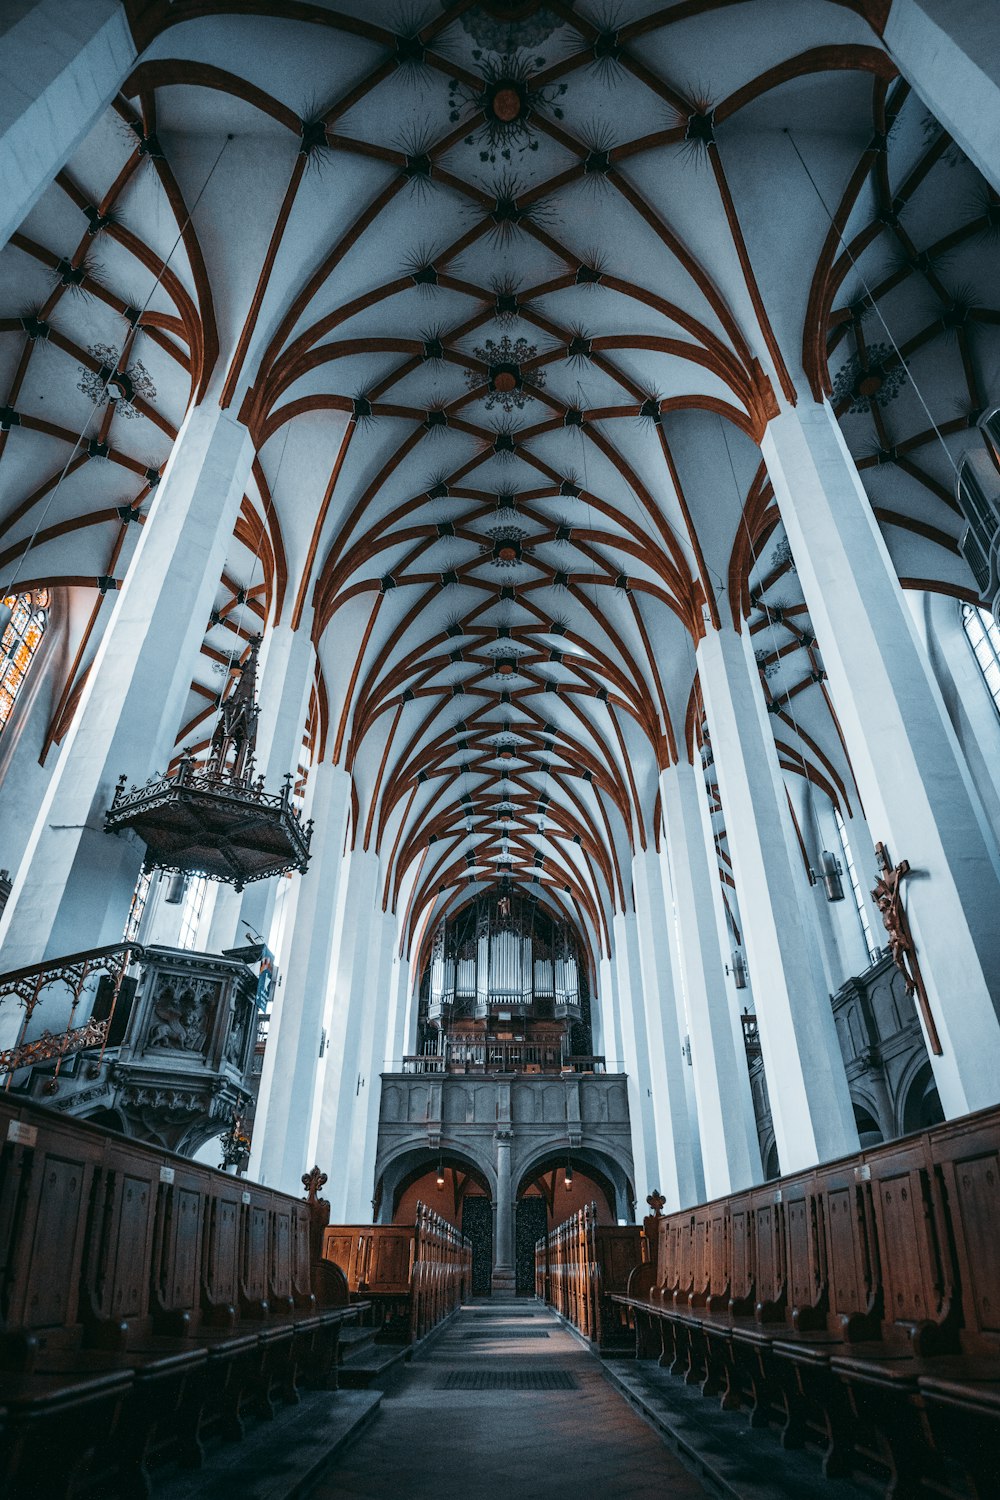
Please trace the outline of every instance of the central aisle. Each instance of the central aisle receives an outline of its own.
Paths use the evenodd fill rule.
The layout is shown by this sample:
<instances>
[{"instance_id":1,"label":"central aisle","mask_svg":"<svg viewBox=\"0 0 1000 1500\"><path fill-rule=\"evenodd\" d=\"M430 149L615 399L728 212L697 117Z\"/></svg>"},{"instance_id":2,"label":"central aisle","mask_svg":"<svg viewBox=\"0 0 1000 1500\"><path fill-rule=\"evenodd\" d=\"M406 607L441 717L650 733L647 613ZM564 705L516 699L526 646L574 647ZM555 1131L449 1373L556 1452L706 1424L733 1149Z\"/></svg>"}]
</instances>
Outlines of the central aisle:
<instances>
[{"instance_id":1,"label":"central aisle","mask_svg":"<svg viewBox=\"0 0 1000 1500\"><path fill-rule=\"evenodd\" d=\"M328 1472L313 1493L320 1500L357 1496L402 1500L468 1500L501 1495L516 1500L703 1500L707 1492L604 1379L599 1363L541 1304L524 1301L476 1303L463 1309L426 1355L410 1364L397 1389L386 1395L372 1425Z\"/></svg>"}]
</instances>

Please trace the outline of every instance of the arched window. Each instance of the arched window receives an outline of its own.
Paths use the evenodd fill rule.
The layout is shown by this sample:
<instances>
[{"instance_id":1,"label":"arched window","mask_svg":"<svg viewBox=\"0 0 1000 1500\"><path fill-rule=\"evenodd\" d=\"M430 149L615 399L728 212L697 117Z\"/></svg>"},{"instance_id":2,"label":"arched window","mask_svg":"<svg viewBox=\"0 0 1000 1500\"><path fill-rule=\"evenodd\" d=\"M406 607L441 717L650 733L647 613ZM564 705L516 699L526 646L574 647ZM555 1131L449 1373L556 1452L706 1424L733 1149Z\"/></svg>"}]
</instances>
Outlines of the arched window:
<instances>
[{"instance_id":1,"label":"arched window","mask_svg":"<svg viewBox=\"0 0 1000 1500\"><path fill-rule=\"evenodd\" d=\"M1000 713L1000 626L991 614L984 608L965 604L962 609L962 619L964 628L996 708Z\"/></svg>"},{"instance_id":2,"label":"arched window","mask_svg":"<svg viewBox=\"0 0 1000 1500\"><path fill-rule=\"evenodd\" d=\"M17 697L22 688L32 660L42 639L48 620L49 594L47 590L38 590L33 592L5 597L0 603L0 619L5 618L9 609L10 617L0 639L0 734L4 730L11 717Z\"/></svg>"}]
</instances>

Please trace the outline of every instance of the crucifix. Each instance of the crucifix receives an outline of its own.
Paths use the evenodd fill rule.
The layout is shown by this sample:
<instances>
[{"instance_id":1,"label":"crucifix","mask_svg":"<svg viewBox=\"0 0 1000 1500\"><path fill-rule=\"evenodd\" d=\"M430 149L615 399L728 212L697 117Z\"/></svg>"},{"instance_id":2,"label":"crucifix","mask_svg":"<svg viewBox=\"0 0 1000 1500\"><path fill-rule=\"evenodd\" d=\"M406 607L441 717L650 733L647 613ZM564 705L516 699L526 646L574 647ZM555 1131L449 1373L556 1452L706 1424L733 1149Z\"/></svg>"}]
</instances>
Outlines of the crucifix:
<instances>
[{"instance_id":1,"label":"crucifix","mask_svg":"<svg viewBox=\"0 0 1000 1500\"><path fill-rule=\"evenodd\" d=\"M893 867L886 845L880 842L875 847L880 873L872 894L882 916L883 924L888 934L890 953L897 968L903 977L907 995L915 999L921 1015L931 1050L934 1055L942 1055L942 1048L926 992L908 921L901 897L901 882L911 869L908 861L903 860Z\"/></svg>"}]
</instances>

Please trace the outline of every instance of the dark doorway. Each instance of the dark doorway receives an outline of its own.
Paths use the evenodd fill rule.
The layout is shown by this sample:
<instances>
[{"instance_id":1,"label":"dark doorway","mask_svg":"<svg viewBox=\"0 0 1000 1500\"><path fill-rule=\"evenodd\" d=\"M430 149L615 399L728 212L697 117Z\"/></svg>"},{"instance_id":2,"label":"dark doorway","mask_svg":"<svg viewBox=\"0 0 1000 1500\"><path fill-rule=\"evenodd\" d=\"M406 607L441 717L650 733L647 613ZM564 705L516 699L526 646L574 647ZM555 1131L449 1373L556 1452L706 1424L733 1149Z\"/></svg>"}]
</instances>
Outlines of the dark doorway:
<instances>
[{"instance_id":1,"label":"dark doorway","mask_svg":"<svg viewBox=\"0 0 1000 1500\"><path fill-rule=\"evenodd\" d=\"M520 1295L530 1295L534 1292L535 1264L534 1256L536 1241L547 1233L547 1209L544 1197L535 1194L521 1198L516 1204L515 1227L515 1259L516 1293Z\"/></svg>"},{"instance_id":2,"label":"dark doorway","mask_svg":"<svg viewBox=\"0 0 1000 1500\"><path fill-rule=\"evenodd\" d=\"M491 1291L493 1260L493 1212L491 1200L484 1196L466 1196L462 1203L462 1232L472 1243L472 1295L477 1296L488 1296Z\"/></svg>"}]
</instances>

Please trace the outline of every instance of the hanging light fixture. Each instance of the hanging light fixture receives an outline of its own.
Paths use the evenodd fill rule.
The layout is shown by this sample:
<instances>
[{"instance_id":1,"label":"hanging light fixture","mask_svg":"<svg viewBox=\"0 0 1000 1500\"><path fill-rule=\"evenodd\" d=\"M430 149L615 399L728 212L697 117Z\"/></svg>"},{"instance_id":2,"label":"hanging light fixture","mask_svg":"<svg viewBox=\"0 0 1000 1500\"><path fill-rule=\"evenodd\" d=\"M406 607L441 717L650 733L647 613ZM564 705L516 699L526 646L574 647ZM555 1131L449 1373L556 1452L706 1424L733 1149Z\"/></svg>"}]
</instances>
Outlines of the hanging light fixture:
<instances>
[{"instance_id":1,"label":"hanging light fixture","mask_svg":"<svg viewBox=\"0 0 1000 1500\"><path fill-rule=\"evenodd\" d=\"M842 866L836 855L827 850L822 850L821 857L822 878L825 889L826 898L828 902L836 902L844 899L844 891L842 879Z\"/></svg>"},{"instance_id":2,"label":"hanging light fixture","mask_svg":"<svg viewBox=\"0 0 1000 1500\"><path fill-rule=\"evenodd\" d=\"M439 1160L436 1177L436 1185L439 1190L443 1190L445 1183L445 1175L442 1158L439 1157Z\"/></svg>"},{"instance_id":3,"label":"hanging light fixture","mask_svg":"<svg viewBox=\"0 0 1000 1500\"><path fill-rule=\"evenodd\" d=\"M564 1184L567 1191L571 1191L573 1182L573 1170L568 1158L565 1169L564 1180Z\"/></svg>"},{"instance_id":4,"label":"hanging light fixture","mask_svg":"<svg viewBox=\"0 0 1000 1500\"><path fill-rule=\"evenodd\" d=\"M736 989L743 989L747 987L747 976L744 956L741 947L735 947L732 951L731 967L727 965L727 972L732 975Z\"/></svg>"}]
</instances>

